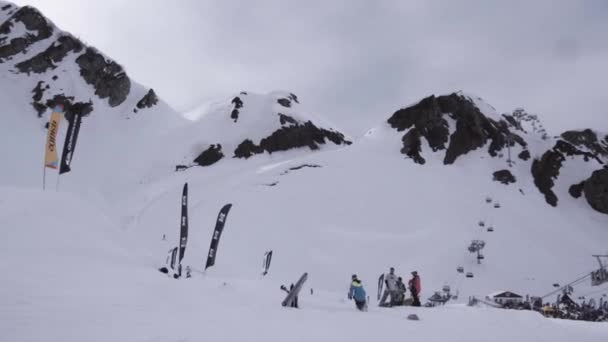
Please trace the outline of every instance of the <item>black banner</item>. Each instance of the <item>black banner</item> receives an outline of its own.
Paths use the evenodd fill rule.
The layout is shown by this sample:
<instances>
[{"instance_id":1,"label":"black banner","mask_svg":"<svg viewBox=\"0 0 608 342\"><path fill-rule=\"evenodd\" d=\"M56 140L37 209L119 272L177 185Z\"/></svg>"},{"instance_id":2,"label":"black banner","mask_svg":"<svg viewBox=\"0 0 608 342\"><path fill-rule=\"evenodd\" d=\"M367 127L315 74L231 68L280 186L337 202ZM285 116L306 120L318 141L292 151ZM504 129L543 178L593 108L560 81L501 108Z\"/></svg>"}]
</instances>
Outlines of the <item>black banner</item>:
<instances>
[{"instance_id":1,"label":"black banner","mask_svg":"<svg viewBox=\"0 0 608 342\"><path fill-rule=\"evenodd\" d=\"M220 211L217 218L215 229L213 233L205 269L209 267L214 265L217 253L218 244L223 230L228 213L230 211L232 204L226 204Z\"/></svg>"},{"instance_id":2,"label":"black banner","mask_svg":"<svg viewBox=\"0 0 608 342\"><path fill-rule=\"evenodd\" d=\"M188 183L185 183L183 189L182 197L181 202L181 210L180 231L179 254L179 261L180 265L184 256L187 242L188 230L188 215L187 211L188 201Z\"/></svg>"},{"instance_id":3,"label":"black banner","mask_svg":"<svg viewBox=\"0 0 608 342\"><path fill-rule=\"evenodd\" d=\"M61 164L59 172L60 175L71 171L70 164L71 164L76 145L81 123L82 116L78 113L74 113L71 120L70 120L64 143L62 155Z\"/></svg>"}]
</instances>

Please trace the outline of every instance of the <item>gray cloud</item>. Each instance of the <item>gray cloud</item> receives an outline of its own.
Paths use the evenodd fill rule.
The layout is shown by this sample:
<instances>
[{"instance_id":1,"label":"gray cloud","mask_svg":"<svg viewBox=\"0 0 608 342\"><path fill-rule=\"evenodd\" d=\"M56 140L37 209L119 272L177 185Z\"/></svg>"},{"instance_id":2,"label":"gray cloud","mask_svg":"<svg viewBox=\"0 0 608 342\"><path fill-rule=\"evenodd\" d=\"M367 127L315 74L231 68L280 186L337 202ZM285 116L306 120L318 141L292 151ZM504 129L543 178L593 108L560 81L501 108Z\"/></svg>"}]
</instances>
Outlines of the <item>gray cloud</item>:
<instances>
[{"instance_id":1,"label":"gray cloud","mask_svg":"<svg viewBox=\"0 0 608 342\"><path fill-rule=\"evenodd\" d=\"M121 63L136 80L157 90L160 95L177 109L187 110L202 102L244 90L263 92L281 89L293 91L313 110L356 135L388 117L395 110L432 93L445 93L461 89L479 95L503 113L520 105L539 115L553 134L568 128L595 127L608 131L608 97L605 92L608 75L608 3L602 0L562 1L487 1L479 0L445 1L354 0L312 1L204 1L186 0L171 2L158 0L138 1L109 0L90 2L75 0L32 0L17 2L38 7L60 26L96 46Z\"/></svg>"}]
</instances>

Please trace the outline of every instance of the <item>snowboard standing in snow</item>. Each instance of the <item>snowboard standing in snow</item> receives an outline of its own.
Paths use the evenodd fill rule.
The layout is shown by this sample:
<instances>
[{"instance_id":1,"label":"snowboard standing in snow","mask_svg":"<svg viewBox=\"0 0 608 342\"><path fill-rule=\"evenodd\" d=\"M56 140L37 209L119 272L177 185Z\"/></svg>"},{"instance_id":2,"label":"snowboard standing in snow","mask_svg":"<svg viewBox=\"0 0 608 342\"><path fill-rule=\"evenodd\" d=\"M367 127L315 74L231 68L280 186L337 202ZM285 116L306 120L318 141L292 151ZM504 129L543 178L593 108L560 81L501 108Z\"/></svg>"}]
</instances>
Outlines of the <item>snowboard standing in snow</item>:
<instances>
[{"instance_id":1,"label":"snowboard standing in snow","mask_svg":"<svg viewBox=\"0 0 608 342\"><path fill-rule=\"evenodd\" d=\"M262 276L264 276L268 274L269 268L271 263L273 251L271 250L266 252L265 252L263 261L262 266Z\"/></svg>"},{"instance_id":2,"label":"snowboard standing in snow","mask_svg":"<svg viewBox=\"0 0 608 342\"><path fill-rule=\"evenodd\" d=\"M377 300L380 301L382 294L383 287L384 281L384 274L385 273L381 274L378 280L378 285Z\"/></svg>"},{"instance_id":3,"label":"snowboard standing in snow","mask_svg":"<svg viewBox=\"0 0 608 342\"><path fill-rule=\"evenodd\" d=\"M297 298L300 291L304 283L307 279L308 275L307 273L304 273L293 287L288 290L283 286L280 288L288 292L287 296L286 297L281 304L284 307L296 307L297 309Z\"/></svg>"}]
</instances>

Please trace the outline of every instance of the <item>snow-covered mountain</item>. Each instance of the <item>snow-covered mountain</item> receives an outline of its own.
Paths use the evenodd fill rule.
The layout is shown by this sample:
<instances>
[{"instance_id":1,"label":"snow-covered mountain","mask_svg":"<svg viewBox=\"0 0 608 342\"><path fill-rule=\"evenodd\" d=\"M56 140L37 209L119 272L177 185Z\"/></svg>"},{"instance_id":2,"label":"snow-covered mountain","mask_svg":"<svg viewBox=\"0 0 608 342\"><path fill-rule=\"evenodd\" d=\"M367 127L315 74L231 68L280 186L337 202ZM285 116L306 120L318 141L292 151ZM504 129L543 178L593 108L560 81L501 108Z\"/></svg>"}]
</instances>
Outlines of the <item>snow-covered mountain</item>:
<instances>
[{"instance_id":1,"label":"snow-covered mountain","mask_svg":"<svg viewBox=\"0 0 608 342\"><path fill-rule=\"evenodd\" d=\"M608 217L605 213L607 136L591 130L569 131L553 138L539 128L538 119L518 113L503 116L477 96L460 93L429 97L390 114L363 137L353 139L303 106L301 99L288 91L259 94L243 92L183 115L175 111L150 89L137 84L118 63L58 28L35 9L0 2L0 100L3 110L0 151L6 162L0 172L0 224L5 233L0 242L0 272L6 276L0 287L0 340L22 341L57 340L133 340L138 341L283 339L357 341L408 336L434 342L458 336L471 341L527 339L602 341L608 334L608 326L547 320L534 313L463 307L469 296L483 296L500 289L555 299L554 284L565 285L597 268L591 254L608 252ZM459 297L452 305L436 309L414 308L384 309L375 307L376 279L392 265L403 278L416 269L422 276L424 300L448 284ZM66 119L78 111L84 116L71 171L59 177L51 170L46 171L47 191L41 191L44 146L50 110L57 102L66 105ZM193 278L173 280L158 272L171 248L178 244L182 185L189 183L189 237L183 264L193 267ZM226 203L232 203L214 267L202 272L218 210ZM372 300L369 313L359 314L345 297L352 273L358 274ZM310 273L297 311L282 308L280 285L292 283L304 272ZM575 286L575 295L598 299L608 292L607 285L593 288L588 280ZM260 278L262 254L271 249L275 252L268 277ZM467 248L473 239L486 241L481 264ZM404 320L408 313L417 313L422 319L419 323ZM474 277L457 272L460 265ZM65 123L58 139L63 142Z\"/></svg>"}]
</instances>

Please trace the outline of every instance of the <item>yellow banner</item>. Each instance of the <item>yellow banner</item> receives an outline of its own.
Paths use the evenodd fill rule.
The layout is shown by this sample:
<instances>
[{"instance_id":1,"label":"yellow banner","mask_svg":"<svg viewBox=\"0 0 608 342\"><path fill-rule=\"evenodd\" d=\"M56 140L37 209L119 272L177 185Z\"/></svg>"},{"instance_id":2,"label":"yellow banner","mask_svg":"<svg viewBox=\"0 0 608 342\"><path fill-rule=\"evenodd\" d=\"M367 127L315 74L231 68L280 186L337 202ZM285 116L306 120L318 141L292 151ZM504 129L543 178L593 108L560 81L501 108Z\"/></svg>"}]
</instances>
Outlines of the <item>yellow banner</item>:
<instances>
[{"instance_id":1,"label":"yellow banner","mask_svg":"<svg viewBox=\"0 0 608 342\"><path fill-rule=\"evenodd\" d=\"M45 157L45 167L56 169L58 168L58 164L57 141L57 135L59 130L59 126L63 110L61 106L57 106L54 110L51 116L49 123Z\"/></svg>"}]
</instances>

